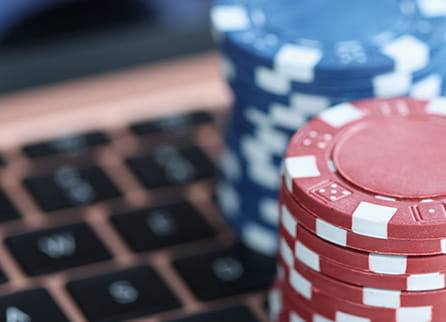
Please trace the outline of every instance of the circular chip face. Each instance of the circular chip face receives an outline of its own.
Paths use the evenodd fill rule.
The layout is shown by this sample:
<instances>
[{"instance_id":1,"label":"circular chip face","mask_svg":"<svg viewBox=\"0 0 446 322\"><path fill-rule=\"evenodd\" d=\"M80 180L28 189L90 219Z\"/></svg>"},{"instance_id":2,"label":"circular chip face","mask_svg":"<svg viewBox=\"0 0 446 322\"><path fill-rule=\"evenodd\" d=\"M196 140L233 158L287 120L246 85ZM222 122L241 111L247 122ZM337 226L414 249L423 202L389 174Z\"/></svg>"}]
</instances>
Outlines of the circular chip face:
<instances>
[{"instance_id":1,"label":"circular chip face","mask_svg":"<svg viewBox=\"0 0 446 322\"><path fill-rule=\"evenodd\" d=\"M261 64L273 67L276 71L292 80L311 83L316 78L358 78L393 72L411 73L424 68L428 65L431 47L436 49L441 43L440 31L432 25L435 21L423 16L416 0L398 0L392 1L380 0L370 3L347 0L328 2L321 0L302 1L284 0L273 1L265 0L219 0L212 9L211 16L215 29L224 34L225 50L237 52L257 60ZM413 55L406 55L409 50Z\"/></svg>"},{"instance_id":2,"label":"circular chip face","mask_svg":"<svg viewBox=\"0 0 446 322\"><path fill-rule=\"evenodd\" d=\"M446 120L439 118L422 119L418 118L389 118L363 122L359 126L348 129L339 140L333 150L333 158L336 168L342 176L352 184L376 194L396 198L421 199L425 198L444 197L446 193L446 153L443 139L446 135ZM427 212L434 215L435 208Z\"/></svg>"},{"instance_id":3,"label":"circular chip face","mask_svg":"<svg viewBox=\"0 0 446 322\"><path fill-rule=\"evenodd\" d=\"M323 112L293 137L288 148L284 164L284 171L286 186L295 199L318 217L331 224L350 230L356 234L381 239L410 239L427 240L446 238L446 184L440 179L446 172L446 165L441 161L446 155L440 141L446 132L446 100L438 99L429 102L406 98L387 100L373 100L341 104Z\"/></svg>"},{"instance_id":4,"label":"circular chip face","mask_svg":"<svg viewBox=\"0 0 446 322\"><path fill-rule=\"evenodd\" d=\"M290 193L286 189L282 188L280 197L281 201L281 212L289 217L291 217L302 226L307 229L321 239L340 246L367 252L371 252L390 255L419 256L444 254L444 243L443 239L426 239L422 241L414 239L383 239L365 236L332 224L323 219L319 218L313 214L301 204L294 200ZM289 224L290 220L286 223Z\"/></svg>"}]
</instances>

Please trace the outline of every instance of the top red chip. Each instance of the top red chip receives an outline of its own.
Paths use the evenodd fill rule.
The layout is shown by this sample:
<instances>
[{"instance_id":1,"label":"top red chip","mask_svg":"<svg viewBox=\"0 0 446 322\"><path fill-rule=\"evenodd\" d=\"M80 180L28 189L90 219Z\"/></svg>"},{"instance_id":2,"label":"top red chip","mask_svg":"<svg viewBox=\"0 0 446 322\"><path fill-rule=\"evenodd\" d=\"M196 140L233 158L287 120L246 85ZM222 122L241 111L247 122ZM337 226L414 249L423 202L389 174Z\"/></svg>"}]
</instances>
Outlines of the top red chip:
<instances>
[{"instance_id":1,"label":"top red chip","mask_svg":"<svg viewBox=\"0 0 446 322\"><path fill-rule=\"evenodd\" d=\"M287 187L294 197L321 218L328 222L351 230L355 233L382 239L391 238L418 239L446 238L446 147L444 143L446 136L446 99L438 99L431 102L405 98L386 100L371 100L341 104L325 111L294 135L289 145L284 164L284 171ZM446 239L442 243L443 252L446 252Z\"/></svg>"}]
</instances>

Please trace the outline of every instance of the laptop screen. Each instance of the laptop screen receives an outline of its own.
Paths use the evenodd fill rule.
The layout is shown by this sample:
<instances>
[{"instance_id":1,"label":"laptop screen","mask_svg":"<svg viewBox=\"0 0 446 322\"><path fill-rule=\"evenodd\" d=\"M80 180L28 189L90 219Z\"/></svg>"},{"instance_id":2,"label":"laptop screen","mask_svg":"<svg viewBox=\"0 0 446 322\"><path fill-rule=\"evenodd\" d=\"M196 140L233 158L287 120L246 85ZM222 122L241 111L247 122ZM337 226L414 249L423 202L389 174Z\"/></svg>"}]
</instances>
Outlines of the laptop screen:
<instances>
[{"instance_id":1,"label":"laptop screen","mask_svg":"<svg viewBox=\"0 0 446 322\"><path fill-rule=\"evenodd\" d=\"M0 2L0 93L71 79L176 57L208 49L212 47L208 21L208 11L211 0L67 0L8 0Z\"/></svg>"}]
</instances>

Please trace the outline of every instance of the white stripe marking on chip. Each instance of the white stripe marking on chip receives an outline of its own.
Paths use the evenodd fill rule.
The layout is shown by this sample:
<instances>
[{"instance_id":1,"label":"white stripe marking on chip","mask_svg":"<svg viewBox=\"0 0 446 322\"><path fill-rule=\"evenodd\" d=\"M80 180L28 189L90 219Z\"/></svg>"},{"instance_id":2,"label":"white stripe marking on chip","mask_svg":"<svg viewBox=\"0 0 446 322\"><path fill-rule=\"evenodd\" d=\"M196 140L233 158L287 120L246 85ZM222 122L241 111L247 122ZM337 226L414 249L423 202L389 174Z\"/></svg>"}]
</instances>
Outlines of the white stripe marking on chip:
<instances>
[{"instance_id":1,"label":"white stripe marking on chip","mask_svg":"<svg viewBox=\"0 0 446 322\"><path fill-rule=\"evenodd\" d=\"M291 88L289 80L279 74L278 73L264 67L257 67L255 70L255 74L254 76L255 80L255 84L260 88L268 92L279 95L285 95L290 92Z\"/></svg>"},{"instance_id":2,"label":"white stripe marking on chip","mask_svg":"<svg viewBox=\"0 0 446 322\"><path fill-rule=\"evenodd\" d=\"M211 11L211 18L213 23L218 30L227 31L245 30L250 26L250 22L249 17L247 11L243 7L237 6L231 6L218 6L214 7Z\"/></svg>"},{"instance_id":3,"label":"white stripe marking on chip","mask_svg":"<svg viewBox=\"0 0 446 322\"><path fill-rule=\"evenodd\" d=\"M428 306L423 306L425 307L410 307L398 308L396 313L397 317L396 318L397 322L428 322L432 320L432 307Z\"/></svg>"},{"instance_id":4,"label":"white stripe marking on chip","mask_svg":"<svg viewBox=\"0 0 446 322\"><path fill-rule=\"evenodd\" d=\"M400 37L385 45L382 51L386 55L394 59L396 63L396 70L400 72L404 72L411 73L419 70L427 66L429 62L429 56L430 50L427 44L412 36L405 35ZM412 53L409 55L406 53Z\"/></svg>"},{"instance_id":5,"label":"white stripe marking on chip","mask_svg":"<svg viewBox=\"0 0 446 322\"><path fill-rule=\"evenodd\" d=\"M382 274L395 275L405 274L407 267L407 256L397 255L389 255L373 253L369 253L368 260L369 269L374 272Z\"/></svg>"},{"instance_id":6,"label":"white stripe marking on chip","mask_svg":"<svg viewBox=\"0 0 446 322\"><path fill-rule=\"evenodd\" d=\"M294 178L301 178L318 177L320 176L320 172L318 168L317 163L316 157L312 155L306 156L287 157L285 160L285 165L286 173L289 177Z\"/></svg>"},{"instance_id":7,"label":"white stripe marking on chip","mask_svg":"<svg viewBox=\"0 0 446 322\"><path fill-rule=\"evenodd\" d=\"M290 322L305 322L305 320L300 317L297 313L293 312L291 312L290 315Z\"/></svg>"},{"instance_id":8,"label":"white stripe marking on chip","mask_svg":"<svg viewBox=\"0 0 446 322\"><path fill-rule=\"evenodd\" d=\"M361 202L355 210L353 214L352 221L352 231L358 234L383 239L387 239L388 235L387 227L389 222L397 211L398 209L393 207L389 207L371 203L365 202Z\"/></svg>"},{"instance_id":9,"label":"white stripe marking on chip","mask_svg":"<svg viewBox=\"0 0 446 322\"><path fill-rule=\"evenodd\" d=\"M320 119L331 126L337 128L341 127L349 123L359 119L364 116L363 112L362 112L351 104L347 103L343 103L335 106L321 113L319 116Z\"/></svg>"},{"instance_id":10,"label":"white stripe marking on chip","mask_svg":"<svg viewBox=\"0 0 446 322\"><path fill-rule=\"evenodd\" d=\"M276 254L277 250L277 239L275 234L267 229L262 227L255 223L247 223L244 228L242 232L242 238L244 242L252 248L257 250L265 254L272 256Z\"/></svg>"},{"instance_id":11,"label":"white stripe marking on chip","mask_svg":"<svg viewBox=\"0 0 446 322\"><path fill-rule=\"evenodd\" d=\"M335 317L335 321L338 322L369 322L372 321L368 318L366 318L350 314L342 312L343 311L337 311Z\"/></svg>"},{"instance_id":12,"label":"white stripe marking on chip","mask_svg":"<svg viewBox=\"0 0 446 322\"><path fill-rule=\"evenodd\" d=\"M311 299L312 295L312 285L310 281L309 281L305 278L299 273L295 270L294 269L290 270L290 283L291 285L295 290L297 292L303 296L308 299Z\"/></svg>"},{"instance_id":13,"label":"white stripe marking on chip","mask_svg":"<svg viewBox=\"0 0 446 322\"><path fill-rule=\"evenodd\" d=\"M401 291L393 290L388 290L372 288L364 287L363 290L363 304L378 307L392 308L396 308L400 307L401 303L400 301Z\"/></svg>"},{"instance_id":14,"label":"white stripe marking on chip","mask_svg":"<svg viewBox=\"0 0 446 322\"><path fill-rule=\"evenodd\" d=\"M277 226L278 222L279 214L278 203L276 199L266 197L262 199L261 199L259 203L259 212L262 219L263 220L267 223L274 226Z\"/></svg>"},{"instance_id":15,"label":"white stripe marking on chip","mask_svg":"<svg viewBox=\"0 0 446 322\"><path fill-rule=\"evenodd\" d=\"M418 0L417 2L419 9L425 17L434 17L445 16L446 14L446 1L442 0Z\"/></svg>"},{"instance_id":16,"label":"white stripe marking on chip","mask_svg":"<svg viewBox=\"0 0 446 322\"><path fill-rule=\"evenodd\" d=\"M319 255L301 243L301 242L297 241L296 245L295 254L298 259L306 265L316 271L320 271L320 268Z\"/></svg>"},{"instance_id":17,"label":"white stripe marking on chip","mask_svg":"<svg viewBox=\"0 0 446 322\"><path fill-rule=\"evenodd\" d=\"M274 66L278 73L282 74L294 81L308 82L309 83L314 80L314 72L315 68L321 59L322 57L322 53L320 49L316 48L310 48L307 46L301 46L290 44L286 44L278 52L274 60ZM295 62L299 62L297 66Z\"/></svg>"},{"instance_id":18,"label":"white stripe marking on chip","mask_svg":"<svg viewBox=\"0 0 446 322\"><path fill-rule=\"evenodd\" d=\"M427 105L426 108L426 112L431 113L429 114L446 115L446 98L434 98L436 99L430 101Z\"/></svg>"},{"instance_id":19,"label":"white stripe marking on chip","mask_svg":"<svg viewBox=\"0 0 446 322\"><path fill-rule=\"evenodd\" d=\"M282 204L281 209L281 220L282 224L289 234L294 238L296 238L296 235L297 221L290 212L286 206L287 205Z\"/></svg>"},{"instance_id":20,"label":"white stripe marking on chip","mask_svg":"<svg viewBox=\"0 0 446 322\"><path fill-rule=\"evenodd\" d=\"M289 267L294 267L294 257L292 249L289 246L287 242L283 239L281 239L280 242L280 253L283 258Z\"/></svg>"},{"instance_id":21,"label":"white stripe marking on chip","mask_svg":"<svg viewBox=\"0 0 446 322\"><path fill-rule=\"evenodd\" d=\"M326 240L341 246L346 246L347 242L347 231L333 225L321 219L317 218L316 223L316 235Z\"/></svg>"},{"instance_id":22,"label":"white stripe marking on chip","mask_svg":"<svg viewBox=\"0 0 446 322\"><path fill-rule=\"evenodd\" d=\"M432 290L441 289L445 287L445 275L438 273L431 273L429 274L413 274L407 278L407 290L412 291L417 291Z\"/></svg>"}]
</instances>

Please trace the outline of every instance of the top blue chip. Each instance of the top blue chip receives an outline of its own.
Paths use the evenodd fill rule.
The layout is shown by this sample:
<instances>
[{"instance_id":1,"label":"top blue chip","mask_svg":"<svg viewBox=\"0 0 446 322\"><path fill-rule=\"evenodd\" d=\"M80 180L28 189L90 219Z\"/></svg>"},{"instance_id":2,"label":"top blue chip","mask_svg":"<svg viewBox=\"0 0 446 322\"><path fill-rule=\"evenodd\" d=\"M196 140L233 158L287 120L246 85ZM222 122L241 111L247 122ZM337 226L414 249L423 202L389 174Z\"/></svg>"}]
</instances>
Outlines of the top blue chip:
<instances>
[{"instance_id":1,"label":"top blue chip","mask_svg":"<svg viewBox=\"0 0 446 322\"><path fill-rule=\"evenodd\" d=\"M222 34L226 50L233 50L251 59L256 60L258 64L270 67L277 72L293 81L311 83L317 79L362 78L387 73L404 73L411 74L428 67L432 51L438 48L444 41L444 20L433 19L425 0L338 0L334 1L324 0L217 0L211 12L212 21L216 30Z\"/></svg>"}]
</instances>

